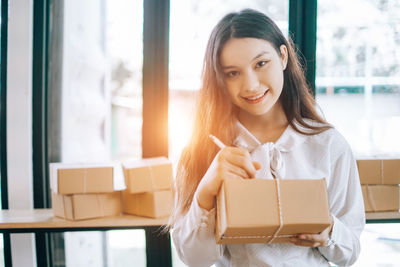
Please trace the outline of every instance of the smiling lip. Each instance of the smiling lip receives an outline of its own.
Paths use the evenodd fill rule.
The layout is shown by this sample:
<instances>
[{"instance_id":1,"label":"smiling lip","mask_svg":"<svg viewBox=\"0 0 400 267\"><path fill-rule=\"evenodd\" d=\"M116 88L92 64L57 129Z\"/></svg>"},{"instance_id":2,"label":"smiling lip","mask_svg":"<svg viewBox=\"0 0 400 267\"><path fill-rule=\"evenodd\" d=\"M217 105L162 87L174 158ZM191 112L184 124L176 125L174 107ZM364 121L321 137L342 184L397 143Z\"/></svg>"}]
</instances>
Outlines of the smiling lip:
<instances>
[{"instance_id":1,"label":"smiling lip","mask_svg":"<svg viewBox=\"0 0 400 267\"><path fill-rule=\"evenodd\" d=\"M267 94L269 90L266 90L263 94L252 96L254 97L242 97L245 101L251 104L256 104L260 102L264 99Z\"/></svg>"}]
</instances>

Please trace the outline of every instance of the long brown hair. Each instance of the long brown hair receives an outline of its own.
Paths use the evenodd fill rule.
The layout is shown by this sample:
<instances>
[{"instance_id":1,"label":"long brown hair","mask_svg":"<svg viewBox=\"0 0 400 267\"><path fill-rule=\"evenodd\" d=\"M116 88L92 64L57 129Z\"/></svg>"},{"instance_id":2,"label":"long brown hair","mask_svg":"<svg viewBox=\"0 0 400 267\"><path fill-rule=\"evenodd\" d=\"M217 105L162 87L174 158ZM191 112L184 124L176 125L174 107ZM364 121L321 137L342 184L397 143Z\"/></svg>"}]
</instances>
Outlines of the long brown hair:
<instances>
[{"instance_id":1,"label":"long brown hair","mask_svg":"<svg viewBox=\"0 0 400 267\"><path fill-rule=\"evenodd\" d=\"M236 137L234 124L238 110L232 103L225 87L220 61L220 54L226 42L232 38L256 38L265 40L271 43L280 56L280 46L285 45L288 50L288 59L287 66L284 72L284 80L283 89L279 99L287 119L291 127L301 134L312 135L322 132L332 127L315 111L315 103L305 79L302 67L298 60L291 41L287 41L277 26L269 17L255 10L247 9L240 12L228 14L216 25L212 32L208 42L204 61L201 90L199 91L193 133L189 143L182 153L178 166L174 192L175 205L170 220L170 227L174 225L188 210L191 204L198 185L219 149L208 138L209 134L215 135L225 143L231 145ZM303 132L295 123L308 130ZM319 123L311 125L310 120Z\"/></svg>"}]
</instances>

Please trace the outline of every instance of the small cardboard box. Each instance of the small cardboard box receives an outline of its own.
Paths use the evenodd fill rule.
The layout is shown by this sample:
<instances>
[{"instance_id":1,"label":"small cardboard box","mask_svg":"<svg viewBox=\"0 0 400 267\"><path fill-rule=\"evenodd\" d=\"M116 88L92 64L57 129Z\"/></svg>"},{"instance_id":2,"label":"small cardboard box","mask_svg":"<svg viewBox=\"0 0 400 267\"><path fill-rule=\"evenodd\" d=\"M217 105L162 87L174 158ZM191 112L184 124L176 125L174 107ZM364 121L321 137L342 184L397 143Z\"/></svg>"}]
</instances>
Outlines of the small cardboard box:
<instances>
[{"instance_id":1,"label":"small cardboard box","mask_svg":"<svg viewBox=\"0 0 400 267\"><path fill-rule=\"evenodd\" d=\"M362 191L364 200L365 212L388 211L399 211L399 185L362 185Z\"/></svg>"},{"instance_id":2,"label":"small cardboard box","mask_svg":"<svg viewBox=\"0 0 400 267\"><path fill-rule=\"evenodd\" d=\"M128 191L133 194L136 193L150 192L170 189L172 184L172 164L167 158L163 157L157 157L155 158L150 158L137 160L123 163L123 167L125 176L125 182L127 186Z\"/></svg>"},{"instance_id":3,"label":"small cardboard box","mask_svg":"<svg viewBox=\"0 0 400 267\"><path fill-rule=\"evenodd\" d=\"M124 185L122 169L120 165L116 163L102 163L94 164L80 163L76 164L62 163L50 163L50 185L53 192L57 194L72 194L95 193L110 193L115 191L125 189Z\"/></svg>"},{"instance_id":4,"label":"small cardboard box","mask_svg":"<svg viewBox=\"0 0 400 267\"><path fill-rule=\"evenodd\" d=\"M169 190L165 190L153 192L140 193L136 194L130 194L126 189L122 193L122 205L123 213L155 218L169 216L171 211L172 203L172 192Z\"/></svg>"},{"instance_id":5,"label":"small cardboard box","mask_svg":"<svg viewBox=\"0 0 400 267\"><path fill-rule=\"evenodd\" d=\"M376 184L393 185L400 184L400 159L358 159L357 163L360 179L360 184Z\"/></svg>"},{"instance_id":6,"label":"small cardboard box","mask_svg":"<svg viewBox=\"0 0 400 267\"><path fill-rule=\"evenodd\" d=\"M275 239L272 238L280 226L280 220L278 203L277 184L276 180L264 179L248 179L244 180L238 179L228 179L223 182L217 200L216 243L221 244L250 243L265 243L269 242L276 243L288 242L290 237L296 234L303 233L318 233L327 228L330 224L330 216L325 179L315 180L279 180L279 189L281 202L282 227Z\"/></svg>"},{"instance_id":7,"label":"small cardboard box","mask_svg":"<svg viewBox=\"0 0 400 267\"><path fill-rule=\"evenodd\" d=\"M121 195L120 190L112 193L86 194L81 194L65 195L52 193L52 204L54 215L58 217L64 218L70 220L79 220L102 217L119 215L121 212Z\"/></svg>"}]
</instances>

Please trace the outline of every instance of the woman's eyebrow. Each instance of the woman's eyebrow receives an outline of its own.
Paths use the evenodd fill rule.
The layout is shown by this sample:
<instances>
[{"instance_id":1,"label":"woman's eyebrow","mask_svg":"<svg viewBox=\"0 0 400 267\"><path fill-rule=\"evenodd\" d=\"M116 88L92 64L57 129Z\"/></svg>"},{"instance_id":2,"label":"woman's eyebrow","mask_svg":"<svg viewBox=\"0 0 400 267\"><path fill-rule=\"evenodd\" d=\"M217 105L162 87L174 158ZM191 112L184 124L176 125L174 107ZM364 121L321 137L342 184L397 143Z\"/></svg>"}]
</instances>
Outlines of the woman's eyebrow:
<instances>
[{"instance_id":1,"label":"woman's eyebrow","mask_svg":"<svg viewBox=\"0 0 400 267\"><path fill-rule=\"evenodd\" d=\"M223 71L224 70L232 68L235 68L235 66L222 66Z\"/></svg>"},{"instance_id":2,"label":"woman's eyebrow","mask_svg":"<svg viewBox=\"0 0 400 267\"><path fill-rule=\"evenodd\" d=\"M270 53L266 51L263 51L260 53L251 60L253 61L258 58L264 55Z\"/></svg>"},{"instance_id":3,"label":"woman's eyebrow","mask_svg":"<svg viewBox=\"0 0 400 267\"><path fill-rule=\"evenodd\" d=\"M250 62L251 62L262 56L266 54L270 54L269 53L268 51L262 51L262 52L256 55ZM222 68L223 70L237 67L235 66L222 66Z\"/></svg>"}]
</instances>

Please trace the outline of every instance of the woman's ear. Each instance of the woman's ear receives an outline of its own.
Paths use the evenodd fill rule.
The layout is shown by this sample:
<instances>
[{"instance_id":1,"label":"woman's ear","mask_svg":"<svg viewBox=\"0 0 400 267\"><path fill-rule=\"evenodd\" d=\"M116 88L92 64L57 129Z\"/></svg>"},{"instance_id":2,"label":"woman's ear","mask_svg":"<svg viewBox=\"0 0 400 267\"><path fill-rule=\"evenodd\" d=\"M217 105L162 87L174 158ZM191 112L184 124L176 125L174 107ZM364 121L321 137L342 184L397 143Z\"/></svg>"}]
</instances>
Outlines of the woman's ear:
<instances>
[{"instance_id":1,"label":"woman's ear","mask_svg":"<svg viewBox=\"0 0 400 267\"><path fill-rule=\"evenodd\" d=\"M285 45L281 45L280 48L282 63L282 70L285 70L287 65L288 57L288 51L286 46Z\"/></svg>"}]
</instances>

